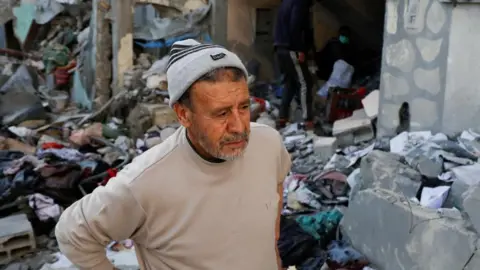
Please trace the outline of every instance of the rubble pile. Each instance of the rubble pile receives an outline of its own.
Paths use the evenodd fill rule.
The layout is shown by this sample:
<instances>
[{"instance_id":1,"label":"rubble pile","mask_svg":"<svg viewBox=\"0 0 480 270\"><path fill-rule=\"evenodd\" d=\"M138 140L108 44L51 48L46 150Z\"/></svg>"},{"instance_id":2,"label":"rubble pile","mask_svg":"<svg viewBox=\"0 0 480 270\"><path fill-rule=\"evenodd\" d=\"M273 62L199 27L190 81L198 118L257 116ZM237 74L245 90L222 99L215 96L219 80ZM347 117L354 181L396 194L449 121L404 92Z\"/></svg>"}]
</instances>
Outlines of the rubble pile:
<instances>
[{"instance_id":1,"label":"rubble pile","mask_svg":"<svg viewBox=\"0 0 480 270\"><path fill-rule=\"evenodd\" d=\"M117 93L113 93L112 98L96 107L83 106L95 99L95 91L87 85L83 85L85 72L90 67L88 51L92 49L92 36L90 32L92 5L91 1L62 1L52 0L18 4L15 9L32 11L29 24L25 27L29 34L25 39L18 38L23 50L0 47L0 81L0 269L77 269L58 250L53 228L64 209L99 186L107 184L112 177L136 156L160 143L173 133L179 125L173 111L169 108L165 73L166 57L160 60L146 53L141 53L136 57L134 67L125 74L125 86ZM116 261L117 269L139 269L132 243L120 243L113 242L107 249L108 257ZM24 17L16 17L16 21L23 21Z\"/></svg>"},{"instance_id":2,"label":"rubble pile","mask_svg":"<svg viewBox=\"0 0 480 270\"><path fill-rule=\"evenodd\" d=\"M480 146L480 133L470 129L455 137L448 137L443 133L433 134L429 132L404 132L392 138L380 138L337 149L331 158L324 159L339 144L339 138L326 138L307 133L292 125L283 131L286 146L292 155L293 162L292 173L285 181L285 206L283 211L284 219L294 223L282 227L280 246L285 266L296 265L296 269L319 269L325 264L326 269L361 269L368 264L375 265L375 269L479 269L480 265L477 243L479 239L478 196L480 182L476 181L480 168L478 161ZM338 250L339 245L344 245L353 250L337 257L332 254L332 249ZM326 218L333 213L339 213L340 218ZM335 224L335 228L328 228L330 224ZM291 229L294 225L303 229ZM297 239L292 243L291 238Z\"/></svg>"},{"instance_id":3,"label":"rubble pile","mask_svg":"<svg viewBox=\"0 0 480 270\"><path fill-rule=\"evenodd\" d=\"M168 88L166 73L166 69L168 61L168 55L159 60L153 62L154 58L150 55L146 53L141 53L135 60L135 65L124 73L124 87L129 90L146 91L158 90L163 92L165 97L167 92Z\"/></svg>"}]
</instances>

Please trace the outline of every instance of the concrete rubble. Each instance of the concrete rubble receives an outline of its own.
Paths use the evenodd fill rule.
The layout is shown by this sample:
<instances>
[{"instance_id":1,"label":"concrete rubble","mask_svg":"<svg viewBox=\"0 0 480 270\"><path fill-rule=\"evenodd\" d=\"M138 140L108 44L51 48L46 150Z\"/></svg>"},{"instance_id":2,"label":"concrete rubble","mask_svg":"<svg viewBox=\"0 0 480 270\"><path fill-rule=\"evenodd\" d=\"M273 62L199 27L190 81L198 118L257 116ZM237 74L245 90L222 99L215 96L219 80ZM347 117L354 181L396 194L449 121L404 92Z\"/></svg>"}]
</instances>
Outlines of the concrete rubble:
<instances>
[{"instance_id":1,"label":"concrete rubble","mask_svg":"<svg viewBox=\"0 0 480 270\"><path fill-rule=\"evenodd\" d=\"M179 126L175 113L168 105L166 70L168 48L175 41L187 38L211 40L208 30L210 21L205 19L209 14L211 3L201 0L171 2L182 11L165 14L154 23L133 29L134 37L143 36L142 41L136 40L135 51L122 50L122 55L110 55L116 49L111 31L116 31L111 16L116 12L107 1L50 0L46 1L0 1L0 26L14 33L0 49L0 134L0 269L78 269L59 252L53 229L63 209L92 191L98 186L107 184L110 179L136 156L166 140ZM139 269L131 239L120 242L112 242L105 250L118 269ZM132 65L121 71L116 68L117 57L133 55ZM261 106L252 99L258 114L265 110L265 103ZM115 85L117 77L123 77L122 84ZM0 41L8 37L1 36Z\"/></svg>"},{"instance_id":2,"label":"concrete rubble","mask_svg":"<svg viewBox=\"0 0 480 270\"><path fill-rule=\"evenodd\" d=\"M403 195L387 189L374 188L360 191L350 202L343 221L344 232L358 249L382 269L464 269L475 252L479 234L467 228L466 221L462 219L460 212L446 208L445 211L453 211L452 216L446 215L436 209L428 209L411 202ZM468 265L477 270L480 265Z\"/></svg>"},{"instance_id":3,"label":"concrete rubble","mask_svg":"<svg viewBox=\"0 0 480 270\"><path fill-rule=\"evenodd\" d=\"M333 138L323 137L301 130L295 125L286 128L282 133L293 160L292 172L285 184L285 202L284 215L298 221L298 215L315 215L338 209L342 212L343 217L339 225L341 237L366 258L374 269L480 269L480 261L477 249L480 237L480 217L478 209L480 205L480 183L477 176L480 172L478 164L480 135L474 128L456 136L428 132L404 132L392 137L374 138L370 135L355 142L358 130L365 129L366 133L373 132L375 117L370 118L365 113L370 109L365 107L365 112L355 111L351 116L333 123ZM311 251L306 261L321 261L330 266L328 255ZM324 241L336 241L324 235ZM377 115L371 109L369 115ZM322 263L314 265L320 269ZM368 101L363 104L368 107ZM297 266L302 264L303 258Z\"/></svg>"}]
</instances>

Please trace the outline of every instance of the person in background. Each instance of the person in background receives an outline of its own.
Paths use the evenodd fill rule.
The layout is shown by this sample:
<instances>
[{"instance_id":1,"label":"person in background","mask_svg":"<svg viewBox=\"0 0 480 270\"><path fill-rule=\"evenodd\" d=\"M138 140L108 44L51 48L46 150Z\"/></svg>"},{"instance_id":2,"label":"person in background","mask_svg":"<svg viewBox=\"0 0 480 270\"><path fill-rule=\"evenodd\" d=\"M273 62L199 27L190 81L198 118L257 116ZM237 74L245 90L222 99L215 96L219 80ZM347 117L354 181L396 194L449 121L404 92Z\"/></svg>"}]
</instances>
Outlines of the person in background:
<instances>
[{"instance_id":1,"label":"person in background","mask_svg":"<svg viewBox=\"0 0 480 270\"><path fill-rule=\"evenodd\" d=\"M291 161L280 134L274 128L250 122L250 101L246 69L237 55L219 46L199 43L191 39L174 43L171 49L167 72L170 103L182 126L165 141L136 158L105 185L101 186L66 209L56 227L56 235L61 252L81 269L100 270L110 270L114 267L106 256L105 247L113 240L133 239L141 270L183 270L216 269L240 270L251 269L271 270L282 269L276 242L279 236L279 226L283 192L283 181L290 170Z\"/></svg>"},{"instance_id":2,"label":"person in background","mask_svg":"<svg viewBox=\"0 0 480 270\"><path fill-rule=\"evenodd\" d=\"M285 87L283 91L279 119L277 123L277 129L283 128L288 121L291 103L294 97L298 97L302 111L302 115L306 129L313 129L313 94L312 96L313 81L307 65L307 55L313 48L313 27L311 26L310 9L313 3L313 0L283 0L278 11L274 35L274 46L280 69L284 76Z\"/></svg>"},{"instance_id":3,"label":"person in background","mask_svg":"<svg viewBox=\"0 0 480 270\"><path fill-rule=\"evenodd\" d=\"M330 39L324 47L324 48L315 54L315 61L317 65L317 77L321 80L328 80L333 70L333 67L336 61L341 59L350 64L350 65L354 65L353 60L353 49L351 43L351 29L347 26L341 26L338 32L338 35Z\"/></svg>"}]
</instances>

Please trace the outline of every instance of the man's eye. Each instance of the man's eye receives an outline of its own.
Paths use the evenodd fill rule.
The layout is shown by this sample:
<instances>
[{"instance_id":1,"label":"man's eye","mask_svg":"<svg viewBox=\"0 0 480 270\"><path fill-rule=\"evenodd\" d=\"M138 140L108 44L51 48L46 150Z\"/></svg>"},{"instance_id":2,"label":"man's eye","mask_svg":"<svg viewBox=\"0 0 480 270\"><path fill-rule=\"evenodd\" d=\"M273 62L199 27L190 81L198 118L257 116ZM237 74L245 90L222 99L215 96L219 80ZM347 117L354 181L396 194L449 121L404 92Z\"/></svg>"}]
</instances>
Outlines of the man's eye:
<instances>
[{"instance_id":1,"label":"man's eye","mask_svg":"<svg viewBox=\"0 0 480 270\"><path fill-rule=\"evenodd\" d=\"M242 109L246 109L245 110L250 108L250 107L249 103L248 105L244 105L243 104Z\"/></svg>"},{"instance_id":2,"label":"man's eye","mask_svg":"<svg viewBox=\"0 0 480 270\"><path fill-rule=\"evenodd\" d=\"M219 117L224 117L228 114L226 113L228 112L224 111L219 113L216 115Z\"/></svg>"}]
</instances>

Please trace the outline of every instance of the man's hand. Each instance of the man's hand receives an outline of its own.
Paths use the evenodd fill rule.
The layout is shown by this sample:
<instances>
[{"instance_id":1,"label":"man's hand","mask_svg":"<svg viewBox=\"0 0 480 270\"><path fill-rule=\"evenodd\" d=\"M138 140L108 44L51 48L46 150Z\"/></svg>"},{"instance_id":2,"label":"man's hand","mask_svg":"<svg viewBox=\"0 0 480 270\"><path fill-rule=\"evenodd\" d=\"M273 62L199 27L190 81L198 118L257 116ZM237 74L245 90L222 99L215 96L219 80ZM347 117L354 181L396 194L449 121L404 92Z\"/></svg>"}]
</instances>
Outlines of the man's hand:
<instances>
[{"instance_id":1,"label":"man's hand","mask_svg":"<svg viewBox=\"0 0 480 270\"><path fill-rule=\"evenodd\" d=\"M299 52L298 55L298 59L299 63L304 63L305 61L305 53L301 52Z\"/></svg>"}]
</instances>

